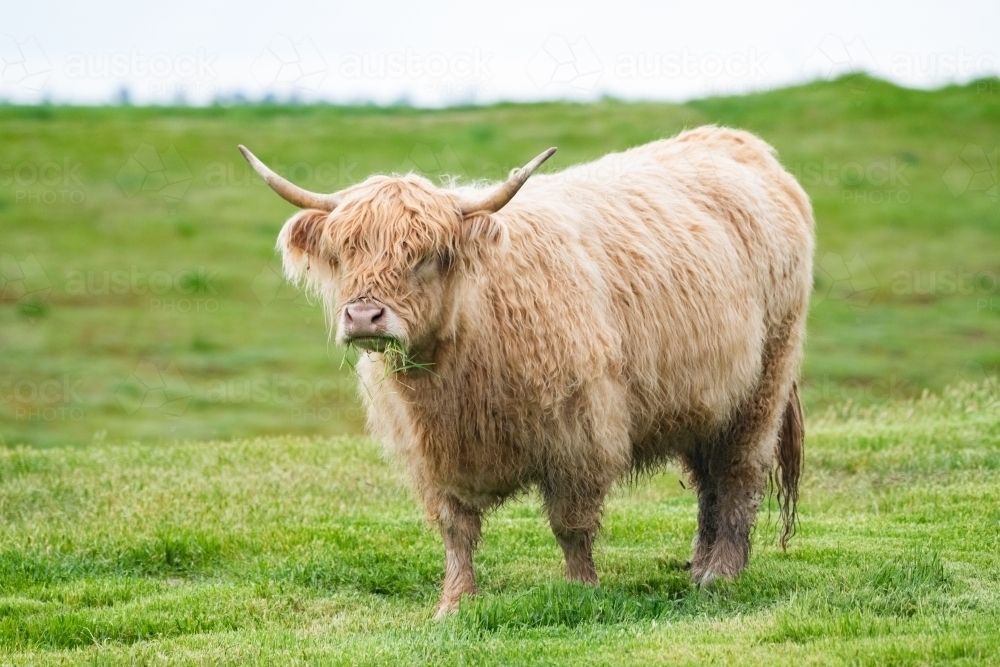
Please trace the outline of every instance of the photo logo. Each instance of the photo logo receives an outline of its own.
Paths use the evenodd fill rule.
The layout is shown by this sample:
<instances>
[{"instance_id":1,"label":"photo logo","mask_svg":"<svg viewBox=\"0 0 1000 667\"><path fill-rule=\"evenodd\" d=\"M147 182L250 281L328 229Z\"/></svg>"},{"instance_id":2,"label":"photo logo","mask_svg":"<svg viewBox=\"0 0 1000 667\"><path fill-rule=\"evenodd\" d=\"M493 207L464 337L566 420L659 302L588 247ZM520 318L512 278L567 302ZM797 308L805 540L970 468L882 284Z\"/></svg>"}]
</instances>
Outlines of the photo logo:
<instances>
[{"instance_id":1,"label":"photo logo","mask_svg":"<svg viewBox=\"0 0 1000 667\"><path fill-rule=\"evenodd\" d=\"M941 177L952 194L956 198L967 192L983 192L994 202L998 202L998 154L1000 148L996 148L988 155L980 145L967 144Z\"/></svg>"},{"instance_id":2,"label":"photo logo","mask_svg":"<svg viewBox=\"0 0 1000 667\"><path fill-rule=\"evenodd\" d=\"M23 315L41 315L44 311L44 301L52 291L53 285L34 255L29 255L19 262L13 254L4 253L0 255L0 301L20 303Z\"/></svg>"},{"instance_id":3,"label":"photo logo","mask_svg":"<svg viewBox=\"0 0 1000 667\"><path fill-rule=\"evenodd\" d=\"M176 203L185 195L193 179L193 175L181 158L174 146L170 145L162 155L151 145L142 143L117 174L115 180L126 197L131 198L141 192L156 192L167 202Z\"/></svg>"},{"instance_id":4,"label":"photo logo","mask_svg":"<svg viewBox=\"0 0 1000 667\"><path fill-rule=\"evenodd\" d=\"M430 178L443 181L451 177L463 176L466 171L454 149L449 145L445 145L440 151L436 151L429 145L418 143L412 149L401 164L398 170L403 173L415 172Z\"/></svg>"},{"instance_id":5,"label":"photo logo","mask_svg":"<svg viewBox=\"0 0 1000 667\"><path fill-rule=\"evenodd\" d=\"M83 402L79 393L83 380L79 378L75 379L68 374L64 374L60 377L49 377L44 379L0 377L0 403L8 406L16 421L78 421L84 418Z\"/></svg>"},{"instance_id":6,"label":"photo logo","mask_svg":"<svg viewBox=\"0 0 1000 667\"><path fill-rule=\"evenodd\" d=\"M826 80L847 76L847 85L859 92L864 92L870 84L869 77L860 75L876 71L878 67L875 57L860 36L855 36L852 41L848 42L837 36L828 33L803 64L802 71L810 77L818 76Z\"/></svg>"},{"instance_id":7,"label":"photo logo","mask_svg":"<svg viewBox=\"0 0 1000 667\"><path fill-rule=\"evenodd\" d=\"M73 160L67 156L60 160L26 161L10 164L0 164L0 187L12 189L15 203L31 205L65 203L79 204L84 202L86 198L83 188L84 183L81 174L83 164Z\"/></svg>"},{"instance_id":8,"label":"photo logo","mask_svg":"<svg viewBox=\"0 0 1000 667\"><path fill-rule=\"evenodd\" d=\"M526 70L529 77L538 89L554 86L566 87L581 92L590 92L594 90L603 72L603 65L586 39L582 37L574 43L570 43L565 37L558 35L551 35L542 47L528 63Z\"/></svg>"},{"instance_id":9,"label":"photo logo","mask_svg":"<svg viewBox=\"0 0 1000 667\"><path fill-rule=\"evenodd\" d=\"M0 35L0 90L14 89L28 96L37 96L42 93L53 69L48 59L36 40L31 38L20 41L9 35Z\"/></svg>"},{"instance_id":10,"label":"photo logo","mask_svg":"<svg viewBox=\"0 0 1000 667\"><path fill-rule=\"evenodd\" d=\"M261 306L265 307L275 302L296 302L301 308L313 308L305 294L285 279L282 268L278 262L268 262L255 277L251 283L251 290L258 300Z\"/></svg>"},{"instance_id":11,"label":"photo logo","mask_svg":"<svg viewBox=\"0 0 1000 667\"><path fill-rule=\"evenodd\" d=\"M976 387L982 392L987 408L1000 408L1000 368L994 366L991 370L974 361L968 361L963 365L952 384Z\"/></svg>"},{"instance_id":12,"label":"photo logo","mask_svg":"<svg viewBox=\"0 0 1000 667\"><path fill-rule=\"evenodd\" d=\"M251 64L250 73L262 89L280 87L303 91L313 92L317 91L328 73L328 65L311 39L305 38L297 42L285 35L276 35Z\"/></svg>"},{"instance_id":13,"label":"photo logo","mask_svg":"<svg viewBox=\"0 0 1000 667\"><path fill-rule=\"evenodd\" d=\"M826 253L818 264L816 273L815 298L816 303L826 300L842 300L856 308L867 308L873 300L879 285L870 269L859 253L846 262L843 257L834 253Z\"/></svg>"},{"instance_id":14,"label":"photo logo","mask_svg":"<svg viewBox=\"0 0 1000 667\"><path fill-rule=\"evenodd\" d=\"M172 362L161 372L152 361L144 360L135 367L130 375L116 390L115 396L128 415L132 415L141 409L154 410L168 417L176 418L182 415L191 399L193 391Z\"/></svg>"}]
</instances>

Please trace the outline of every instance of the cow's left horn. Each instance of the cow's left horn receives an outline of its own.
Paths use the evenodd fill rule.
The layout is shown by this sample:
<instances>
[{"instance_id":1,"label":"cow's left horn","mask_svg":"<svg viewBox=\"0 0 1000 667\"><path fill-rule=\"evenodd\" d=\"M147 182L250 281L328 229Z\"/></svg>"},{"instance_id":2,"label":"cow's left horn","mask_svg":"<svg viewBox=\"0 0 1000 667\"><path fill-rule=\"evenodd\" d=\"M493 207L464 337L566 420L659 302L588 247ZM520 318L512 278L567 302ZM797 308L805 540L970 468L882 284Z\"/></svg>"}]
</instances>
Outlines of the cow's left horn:
<instances>
[{"instance_id":1,"label":"cow's left horn","mask_svg":"<svg viewBox=\"0 0 1000 667\"><path fill-rule=\"evenodd\" d=\"M340 204L340 196L336 194L320 194L311 192L297 186L280 176L265 165L243 145L239 145L239 149L243 155L254 169L277 194L290 203L301 208L316 209L327 211L332 211Z\"/></svg>"},{"instance_id":2,"label":"cow's left horn","mask_svg":"<svg viewBox=\"0 0 1000 667\"><path fill-rule=\"evenodd\" d=\"M463 215L467 215L478 212L497 212L510 201L537 168L556 152L556 148L552 147L542 153L533 160L523 167L512 172L507 181L499 185L492 190L475 198L464 199L459 200L459 207Z\"/></svg>"}]
</instances>

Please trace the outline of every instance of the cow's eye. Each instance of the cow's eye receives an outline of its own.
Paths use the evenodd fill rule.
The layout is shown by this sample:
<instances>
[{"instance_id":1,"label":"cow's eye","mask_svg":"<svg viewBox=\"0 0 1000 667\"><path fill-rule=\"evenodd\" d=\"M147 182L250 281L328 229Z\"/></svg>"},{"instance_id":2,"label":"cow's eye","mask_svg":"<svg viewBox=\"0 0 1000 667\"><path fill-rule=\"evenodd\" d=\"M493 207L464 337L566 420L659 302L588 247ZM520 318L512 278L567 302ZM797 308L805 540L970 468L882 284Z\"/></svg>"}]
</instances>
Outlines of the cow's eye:
<instances>
[{"instance_id":1,"label":"cow's eye","mask_svg":"<svg viewBox=\"0 0 1000 667\"><path fill-rule=\"evenodd\" d=\"M438 265L435 257L431 256L426 258L419 262L413 270L414 275L421 280L429 280L435 277L438 271Z\"/></svg>"},{"instance_id":2,"label":"cow's eye","mask_svg":"<svg viewBox=\"0 0 1000 667\"><path fill-rule=\"evenodd\" d=\"M435 259L438 266L442 271L447 271L452 266L453 258L451 251L444 250L436 254Z\"/></svg>"},{"instance_id":3,"label":"cow's eye","mask_svg":"<svg viewBox=\"0 0 1000 667\"><path fill-rule=\"evenodd\" d=\"M426 280L432 279L442 272L446 271L451 265L451 258L450 253L435 253L425 258L415 267L414 272L419 279Z\"/></svg>"}]
</instances>

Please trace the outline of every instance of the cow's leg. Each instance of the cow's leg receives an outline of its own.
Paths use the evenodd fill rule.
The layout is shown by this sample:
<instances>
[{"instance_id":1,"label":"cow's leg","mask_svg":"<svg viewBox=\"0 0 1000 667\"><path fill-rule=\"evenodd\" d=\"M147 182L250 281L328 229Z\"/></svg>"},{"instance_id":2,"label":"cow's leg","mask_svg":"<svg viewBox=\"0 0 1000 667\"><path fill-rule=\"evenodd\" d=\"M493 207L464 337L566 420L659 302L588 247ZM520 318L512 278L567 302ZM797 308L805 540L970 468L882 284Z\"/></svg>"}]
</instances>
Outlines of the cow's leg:
<instances>
[{"instance_id":1,"label":"cow's leg","mask_svg":"<svg viewBox=\"0 0 1000 667\"><path fill-rule=\"evenodd\" d=\"M699 442L694 450L685 457L685 462L698 497L698 524L691 564L692 570L696 572L704 570L707 565L712 547L715 542L717 530L717 515L718 491L715 480L710 474L710 443Z\"/></svg>"},{"instance_id":2,"label":"cow's leg","mask_svg":"<svg viewBox=\"0 0 1000 667\"><path fill-rule=\"evenodd\" d=\"M765 455L749 436L730 436L716 443L708 484L699 489L699 529L698 540L692 560L692 578L699 584L707 585L719 577L735 578L746 566L750 552L750 535L765 488L772 458Z\"/></svg>"},{"instance_id":3,"label":"cow's leg","mask_svg":"<svg viewBox=\"0 0 1000 667\"><path fill-rule=\"evenodd\" d=\"M599 581L592 554L593 543L599 527L603 503L608 488L592 487L575 487L569 483L543 487L545 506L552 530L564 554L566 565L566 576L569 581L577 581L597 585Z\"/></svg>"},{"instance_id":4,"label":"cow's leg","mask_svg":"<svg viewBox=\"0 0 1000 667\"><path fill-rule=\"evenodd\" d=\"M447 496L439 500L436 519L444 541L446 558L445 573L442 595L438 608L436 618L440 619L457 610L461 597L466 594L474 594L477 590L473 564L473 553L481 537L481 511L468 507L452 496Z\"/></svg>"},{"instance_id":5,"label":"cow's leg","mask_svg":"<svg viewBox=\"0 0 1000 667\"><path fill-rule=\"evenodd\" d=\"M765 364L756 390L736 413L729 424L708 443L704 453L707 460L708 494L700 512L698 523L702 523L702 511L710 515L705 518L705 533L714 532L713 544L706 550L697 547L692 562L692 577L698 583L707 585L719 577L734 578L746 567L750 552L750 536L777 452L779 429L798 366L798 348L787 341L796 339L798 330L791 327L771 340L765 352Z\"/></svg>"},{"instance_id":6,"label":"cow's leg","mask_svg":"<svg viewBox=\"0 0 1000 667\"><path fill-rule=\"evenodd\" d=\"M615 482L627 472L631 463L630 420L625 399L626 391L616 378L608 377L591 385L588 392L580 397L580 402L568 405L565 422L569 427L564 434L566 441L562 456L547 464L547 477L539 484L552 530L565 556L567 580L597 585L599 581L592 554L593 543L599 528L605 498Z\"/></svg>"}]
</instances>

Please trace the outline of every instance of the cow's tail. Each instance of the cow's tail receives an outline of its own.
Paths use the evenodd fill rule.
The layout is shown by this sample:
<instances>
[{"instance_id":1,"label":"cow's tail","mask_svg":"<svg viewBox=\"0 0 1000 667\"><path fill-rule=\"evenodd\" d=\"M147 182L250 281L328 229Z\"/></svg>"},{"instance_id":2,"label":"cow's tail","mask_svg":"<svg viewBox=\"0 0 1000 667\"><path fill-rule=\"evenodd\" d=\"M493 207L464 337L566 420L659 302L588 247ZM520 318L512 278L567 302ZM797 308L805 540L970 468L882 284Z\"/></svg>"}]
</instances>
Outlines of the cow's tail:
<instances>
[{"instance_id":1,"label":"cow's tail","mask_svg":"<svg viewBox=\"0 0 1000 667\"><path fill-rule=\"evenodd\" d=\"M776 476L778 499L783 526L780 543L783 550L787 548L788 540L796 533L798 489L802 469L804 448L804 427L803 414L796 381L789 395L780 430L777 457L777 472Z\"/></svg>"}]
</instances>

